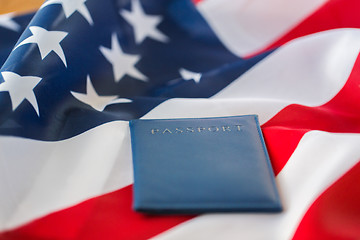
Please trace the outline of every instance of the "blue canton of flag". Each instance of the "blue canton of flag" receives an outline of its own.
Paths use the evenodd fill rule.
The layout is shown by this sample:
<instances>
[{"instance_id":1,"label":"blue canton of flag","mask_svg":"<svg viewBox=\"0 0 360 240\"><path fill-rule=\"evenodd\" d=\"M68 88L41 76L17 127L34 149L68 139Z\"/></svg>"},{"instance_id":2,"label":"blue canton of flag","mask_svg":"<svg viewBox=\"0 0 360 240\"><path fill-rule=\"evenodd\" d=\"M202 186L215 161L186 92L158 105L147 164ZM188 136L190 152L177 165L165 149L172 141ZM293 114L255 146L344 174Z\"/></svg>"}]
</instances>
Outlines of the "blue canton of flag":
<instances>
[{"instance_id":1,"label":"blue canton of flag","mask_svg":"<svg viewBox=\"0 0 360 240\"><path fill-rule=\"evenodd\" d=\"M228 51L218 39L190 1L175 0L171 1L156 1L124 0L115 2L108 0L101 1L91 0L49 0L43 4L18 41L1 70L0 83L0 133L46 140L55 140L68 138L100 124L114 120L127 120L141 117L164 100L175 97L208 97L216 93L265 56L260 56L246 62Z\"/></svg>"},{"instance_id":2,"label":"blue canton of flag","mask_svg":"<svg viewBox=\"0 0 360 240\"><path fill-rule=\"evenodd\" d=\"M17 16L12 15L14 14L8 14L0 15L0 37L1 35L0 42L0 66L1 64L2 66L6 59L9 55L16 42L19 38L22 32L23 32L34 15L35 14L32 13L23 15Z\"/></svg>"}]
</instances>

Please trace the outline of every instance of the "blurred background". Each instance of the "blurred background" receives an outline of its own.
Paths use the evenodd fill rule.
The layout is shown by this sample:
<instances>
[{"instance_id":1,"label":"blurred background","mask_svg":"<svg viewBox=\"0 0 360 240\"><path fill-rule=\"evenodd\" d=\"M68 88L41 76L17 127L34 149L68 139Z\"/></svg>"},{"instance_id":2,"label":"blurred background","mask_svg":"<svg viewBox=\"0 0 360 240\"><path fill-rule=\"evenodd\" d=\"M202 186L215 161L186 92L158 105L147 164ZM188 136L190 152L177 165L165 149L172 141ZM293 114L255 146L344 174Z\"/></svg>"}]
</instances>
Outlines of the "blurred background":
<instances>
[{"instance_id":1,"label":"blurred background","mask_svg":"<svg viewBox=\"0 0 360 240\"><path fill-rule=\"evenodd\" d=\"M40 7L40 5L45 1L43 0L0 0L0 14L3 14L16 11L21 13L26 12L33 11Z\"/></svg>"}]
</instances>

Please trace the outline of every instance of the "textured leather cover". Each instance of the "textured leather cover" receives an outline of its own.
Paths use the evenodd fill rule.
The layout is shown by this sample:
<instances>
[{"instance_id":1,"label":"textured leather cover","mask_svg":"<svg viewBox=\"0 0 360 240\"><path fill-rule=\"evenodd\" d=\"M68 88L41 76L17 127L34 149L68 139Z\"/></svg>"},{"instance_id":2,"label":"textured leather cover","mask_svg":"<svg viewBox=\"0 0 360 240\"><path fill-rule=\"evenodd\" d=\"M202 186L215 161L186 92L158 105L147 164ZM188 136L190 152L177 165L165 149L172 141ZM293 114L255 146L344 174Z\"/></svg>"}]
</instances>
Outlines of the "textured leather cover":
<instances>
[{"instance_id":1,"label":"textured leather cover","mask_svg":"<svg viewBox=\"0 0 360 240\"><path fill-rule=\"evenodd\" d=\"M271 166L256 115L213 118L153 120L136 120L130 121L134 170L134 210L151 213L194 213L215 212L260 211L276 212L282 209Z\"/></svg>"}]
</instances>

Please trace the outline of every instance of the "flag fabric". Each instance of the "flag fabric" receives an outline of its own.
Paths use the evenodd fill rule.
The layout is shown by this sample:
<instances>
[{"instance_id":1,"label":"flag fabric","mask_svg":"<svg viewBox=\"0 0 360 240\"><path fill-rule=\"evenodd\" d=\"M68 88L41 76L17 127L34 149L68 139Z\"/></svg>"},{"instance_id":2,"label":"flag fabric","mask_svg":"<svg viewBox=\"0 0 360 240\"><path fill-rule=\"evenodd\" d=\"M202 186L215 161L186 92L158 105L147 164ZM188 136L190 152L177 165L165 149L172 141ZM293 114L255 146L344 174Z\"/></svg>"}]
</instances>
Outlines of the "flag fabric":
<instances>
[{"instance_id":1,"label":"flag fabric","mask_svg":"<svg viewBox=\"0 0 360 240\"><path fill-rule=\"evenodd\" d=\"M47 0L35 14L20 15L10 14L0 15L0 205L0 239L281 239L360 239L360 233L360 101L360 62L358 58L360 47L360 18L357 13L360 3L354 0L289 0L249 1L211 0L196 1L182 0ZM244 114L258 114L284 208L280 214L251 213L155 216L136 213L132 209L132 162L128 121L137 118L173 118L230 116Z\"/></svg>"}]
</instances>

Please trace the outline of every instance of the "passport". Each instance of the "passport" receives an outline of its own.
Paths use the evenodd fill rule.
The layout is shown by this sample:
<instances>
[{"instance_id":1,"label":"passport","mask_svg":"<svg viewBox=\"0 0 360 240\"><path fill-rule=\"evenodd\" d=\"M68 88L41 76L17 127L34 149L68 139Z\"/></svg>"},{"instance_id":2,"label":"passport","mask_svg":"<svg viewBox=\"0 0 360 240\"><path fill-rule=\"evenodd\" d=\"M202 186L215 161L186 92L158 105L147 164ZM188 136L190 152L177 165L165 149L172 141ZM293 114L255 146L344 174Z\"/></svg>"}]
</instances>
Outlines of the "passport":
<instances>
[{"instance_id":1,"label":"passport","mask_svg":"<svg viewBox=\"0 0 360 240\"><path fill-rule=\"evenodd\" d=\"M258 120L257 115L246 115L244 116L180 119L140 119L130 121L131 141L134 171L134 195L133 208L137 211L147 213L172 214L193 214L213 212L281 212L282 207L273 172Z\"/></svg>"}]
</instances>

